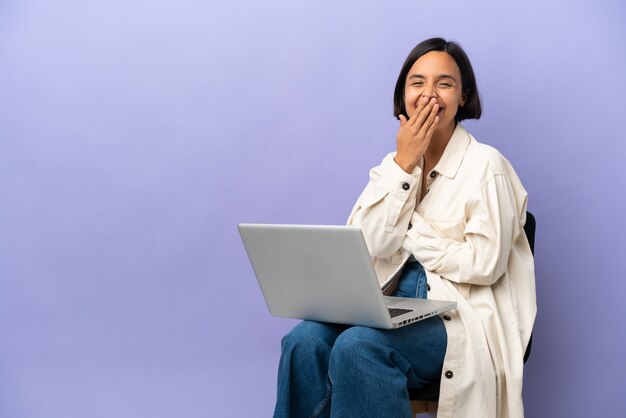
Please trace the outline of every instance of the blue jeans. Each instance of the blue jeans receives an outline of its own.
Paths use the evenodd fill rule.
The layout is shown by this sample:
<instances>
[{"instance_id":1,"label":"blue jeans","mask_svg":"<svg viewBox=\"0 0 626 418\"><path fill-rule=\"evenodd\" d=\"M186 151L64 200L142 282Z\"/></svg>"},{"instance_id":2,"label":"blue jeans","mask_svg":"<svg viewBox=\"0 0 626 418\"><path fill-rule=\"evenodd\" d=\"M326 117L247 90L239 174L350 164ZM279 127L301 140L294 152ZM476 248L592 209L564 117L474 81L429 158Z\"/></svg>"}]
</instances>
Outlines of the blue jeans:
<instances>
[{"instance_id":1,"label":"blue jeans","mask_svg":"<svg viewBox=\"0 0 626 418\"><path fill-rule=\"evenodd\" d=\"M447 335L442 320L437 316L394 330L387 330L358 326L351 326L305 321L297 325L282 341L282 350L278 373L277 403L274 414L274 418L295 417L339 417L343 418L360 417L412 417L407 387L420 389L430 387L440 379L447 342ZM426 296L426 277L419 263L410 263L405 267L394 295L399 296L413 295Z\"/></svg>"}]
</instances>

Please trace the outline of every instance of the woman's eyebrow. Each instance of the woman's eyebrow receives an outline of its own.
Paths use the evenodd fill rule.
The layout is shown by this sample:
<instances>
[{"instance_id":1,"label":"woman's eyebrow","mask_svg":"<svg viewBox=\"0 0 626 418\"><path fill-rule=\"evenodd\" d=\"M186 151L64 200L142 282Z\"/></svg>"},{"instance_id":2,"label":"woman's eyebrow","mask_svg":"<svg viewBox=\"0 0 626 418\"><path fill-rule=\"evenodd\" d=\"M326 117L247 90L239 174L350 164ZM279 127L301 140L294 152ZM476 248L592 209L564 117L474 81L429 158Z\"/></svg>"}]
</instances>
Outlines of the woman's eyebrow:
<instances>
[{"instance_id":1,"label":"woman's eyebrow","mask_svg":"<svg viewBox=\"0 0 626 418\"><path fill-rule=\"evenodd\" d=\"M452 75L446 74L442 74L437 78L442 79L450 79L455 82L456 82L456 80Z\"/></svg>"},{"instance_id":2,"label":"woman's eyebrow","mask_svg":"<svg viewBox=\"0 0 626 418\"><path fill-rule=\"evenodd\" d=\"M438 77L437 75L437 79L450 79L455 82L457 81L454 76L453 76L449 74L440 74ZM409 81L411 79L416 79L418 78L423 79L427 78L423 75L421 74L413 74L408 77Z\"/></svg>"}]
</instances>

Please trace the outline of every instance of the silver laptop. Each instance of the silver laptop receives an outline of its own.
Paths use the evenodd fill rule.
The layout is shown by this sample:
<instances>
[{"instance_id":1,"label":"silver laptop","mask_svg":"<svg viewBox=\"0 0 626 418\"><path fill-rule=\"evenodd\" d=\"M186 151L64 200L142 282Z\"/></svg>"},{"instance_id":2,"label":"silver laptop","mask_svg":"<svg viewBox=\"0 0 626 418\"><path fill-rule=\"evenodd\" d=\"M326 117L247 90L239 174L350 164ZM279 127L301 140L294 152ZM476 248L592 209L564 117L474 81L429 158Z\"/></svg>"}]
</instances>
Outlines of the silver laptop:
<instances>
[{"instance_id":1,"label":"silver laptop","mask_svg":"<svg viewBox=\"0 0 626 418\"><path fill-rule=\"evenodd\" d=\"M388 329L404 326L455 308L456 302L384 296L375 272L360 228L353 226L276 225L260 224L239 224L238 228L270 313L276 316Z\"/></svg>"}]
</instances>

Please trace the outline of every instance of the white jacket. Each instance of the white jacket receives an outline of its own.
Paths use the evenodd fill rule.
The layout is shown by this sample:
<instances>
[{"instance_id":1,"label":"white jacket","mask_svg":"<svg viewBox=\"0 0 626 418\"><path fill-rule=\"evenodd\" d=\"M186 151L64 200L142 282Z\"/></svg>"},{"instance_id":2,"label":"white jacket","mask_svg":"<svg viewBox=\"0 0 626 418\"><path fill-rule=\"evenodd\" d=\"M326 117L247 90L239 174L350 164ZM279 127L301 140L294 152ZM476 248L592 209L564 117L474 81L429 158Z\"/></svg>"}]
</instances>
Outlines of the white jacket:
<instances>
[{"instance_id":1,"label":"white jacket","mask_svg":"<svg viewBox=\"0 0 626 418\"><path fill-rule=\"evenodd\" d=\"M352 211L348 224L361 226L381 284L397 276L406 260L412 255L425 267L430 288L429 299L455 300L458 306L444 322L449 337L443 368L437 417L478 418L520 418L524 416L522 399L523 356L530 337L536 313L536 301L533 257L523 229L526 218L527 194L511 165L497 150L477 141L458 123L456 128L438 164L427 176L428 194L416 205L421 188L422 162L408 175L393 161L394 153L388 155L381 164L371 170L369 182Z\"/></svg>"}]
</instances>

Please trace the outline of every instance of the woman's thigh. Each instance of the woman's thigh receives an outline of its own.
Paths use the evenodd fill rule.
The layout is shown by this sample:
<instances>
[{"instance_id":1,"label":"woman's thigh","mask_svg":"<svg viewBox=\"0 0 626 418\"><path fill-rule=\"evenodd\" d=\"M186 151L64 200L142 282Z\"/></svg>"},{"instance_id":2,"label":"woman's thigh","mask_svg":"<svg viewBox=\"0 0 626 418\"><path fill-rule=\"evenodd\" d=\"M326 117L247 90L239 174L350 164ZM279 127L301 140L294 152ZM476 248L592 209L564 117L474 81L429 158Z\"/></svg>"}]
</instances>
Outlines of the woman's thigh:
<instances>
[{"instance_id":1,"label":"woman's thigh","mask_svg":"<svg viewBox=\"0 0 626 418\"><path fill-rule=\"evenodd\" d=\"M346 329L335 342L335 349L353 351L361 354L366 347L370 352L377 351L381 359L390 359L404 372L408 379L409 386L420 386L439 380L447 345L447 335L442 319L436 316L398 329L388 330L357 326Z\"/></svg>"}]
</instances>

